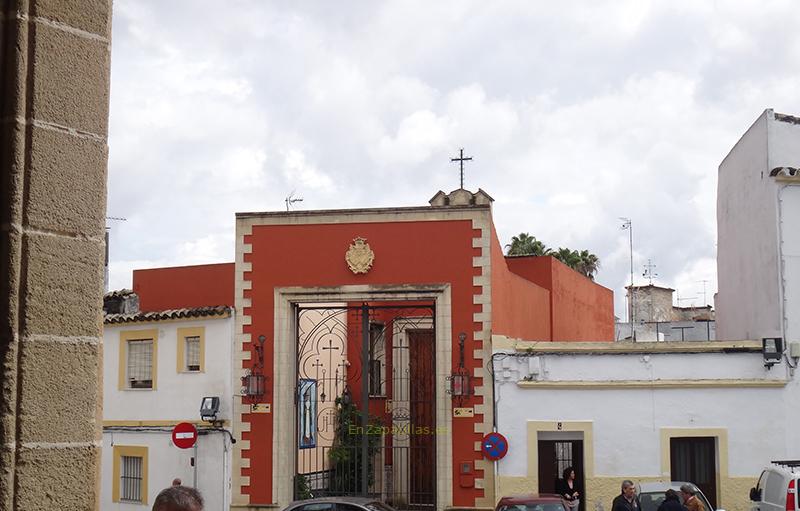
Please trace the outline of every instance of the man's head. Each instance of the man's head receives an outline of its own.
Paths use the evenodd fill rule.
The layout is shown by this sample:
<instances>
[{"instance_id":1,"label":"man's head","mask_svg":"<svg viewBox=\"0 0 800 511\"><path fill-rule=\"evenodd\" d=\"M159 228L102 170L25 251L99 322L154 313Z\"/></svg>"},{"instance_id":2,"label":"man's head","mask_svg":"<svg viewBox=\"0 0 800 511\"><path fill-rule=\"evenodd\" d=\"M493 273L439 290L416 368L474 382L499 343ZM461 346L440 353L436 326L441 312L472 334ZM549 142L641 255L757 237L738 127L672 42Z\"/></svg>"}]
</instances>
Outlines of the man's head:
<instances>
[{"instance_id":1,"label":"man's head","mask_svg":"<svg viewBox=\"0 0 800 511\"><path fill-rule=\"evenodd\" d=\"M172 486L181 486L182 484L182 482L180 478L174 478L172 482Z\"/></svg>"},{"instance_id":2,"label":"man's head","mask_svg":"<svg viewBox=\"0 0 800 511\"><path fill-rule=\"evenodd\" d=\"M621 490L623 495L628 499L632 499L635 495L635 487L633 482L629 480L624 480L621 485Z\"/></svg>"},{"instance_id":3,"label":"man's head","mask_svg":"<svg viewBox=\"0 0 800 511\"><path fill-rule=\"evenodd\" d=\"M151 511L203 511L203 499L198 490L183 486L172 486L161 491L156 498Z\"/></svg>"},{"instance_id":4,"label":"man's head","mask_svg":"<svg viewBox=\"0 0 800 511\"><path fill-rule=\"evenodd\" d=\"M688 484L684 484L680 486L680 488L681 494L684 501L685 502L695 495L695 488Z\"/></svg>"}]
</instances>

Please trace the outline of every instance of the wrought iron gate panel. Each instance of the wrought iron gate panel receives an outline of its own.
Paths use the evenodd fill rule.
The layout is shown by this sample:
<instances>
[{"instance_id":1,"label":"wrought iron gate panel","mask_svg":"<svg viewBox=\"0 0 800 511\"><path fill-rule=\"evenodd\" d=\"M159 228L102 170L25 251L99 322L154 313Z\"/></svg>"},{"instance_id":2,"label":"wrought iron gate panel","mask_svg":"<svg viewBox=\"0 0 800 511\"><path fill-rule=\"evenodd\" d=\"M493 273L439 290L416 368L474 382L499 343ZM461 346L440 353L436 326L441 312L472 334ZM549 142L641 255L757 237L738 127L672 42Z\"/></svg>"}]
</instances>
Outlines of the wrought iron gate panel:
<instances>
[{"instance_id":1,"label":"wrought iron gate panel","mask_svg":"<svg viewBox=\"0 0 800 511\"><path fill-rule=\"evenodd\" d=\"M332 495L360 495L378 498L400 509L435 509L435 434L435 316L433 305L365 305L358 306L309 307L295 306L297 332L295 441L297 466L295 472L295 499ZM369 419L362 412L368 399Z\"/></svg>"}]
</instances>

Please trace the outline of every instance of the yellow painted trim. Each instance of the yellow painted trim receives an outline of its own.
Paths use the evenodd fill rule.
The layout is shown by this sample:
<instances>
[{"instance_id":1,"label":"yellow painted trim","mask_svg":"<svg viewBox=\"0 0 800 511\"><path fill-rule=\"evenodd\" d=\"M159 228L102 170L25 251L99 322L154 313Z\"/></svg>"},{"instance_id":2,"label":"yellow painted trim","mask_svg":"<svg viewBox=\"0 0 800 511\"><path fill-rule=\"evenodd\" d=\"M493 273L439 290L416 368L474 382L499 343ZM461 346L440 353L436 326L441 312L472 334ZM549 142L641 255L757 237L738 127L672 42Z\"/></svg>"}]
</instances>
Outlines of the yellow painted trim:
<instances>
[{"instance_id":1,"label":"yellow painted trim","mask_svg":"<svg viewBox=\"0 0 800 511\"><path fill-rule=\"evenodd\" d=\"M660 342L545 342L517 341L514 348L519 352L553 353L600 354L638 354L647 353L651 354L668 353L713 353L736 352L762 352L762 346L761 341L744 340L740 341L706 341Z\"/></svg>"},{"instance_id":2,"label":"yellow painted trim","mask_svg":"<svg viewBox=\"0 0 800 511\"><path fill-rule=\"evenodd\" d=\"M625 388L630 389L648 389L661 388L672 389L723 388L776 388L785 387L789 382L784 380L732 379L698 379L694 380L609 380L587 381L583 380L535 381L518 381L517 385L521 388L536 389L567 389L600 390Z\"/></svg>"},{"instance_id":3,"label":"yellow painted trim","mask_svg":"<svg viewBox=\"0 0 800 511\"><path fill-rule=\"evenodd\" d=\"M211 425L207 422L199 420L139 420L105 420L101 423L103 427L171 427L183 422L187 422L197 426L202 426L211 427ZM222 421L222 425L226 426L230 424L229 420Z\"/></svg>"},{"instance_id":4,"label":"yellow painted trim","mask_svg":"<svg viewBox=\"0 0 800 511\"><path fill-rule=\"evenodd\" d=\"M153 385L152 389L135 389L138 390L157 390L157 371L158 349L158 329L146 329L144 330L126 330L120 331L118 377L118 390L129 390L126 384L127 354L127 345L128 341L133 340L152 339L153 345L153 364L152 369Z\"/></svg>"},{"instance_id":5,"label":"yellow painted trim","mask_svg":"<svg viewBox=\"0 0 800 511\"><path fill-rule=\"evenodd\" d=\"M527 444L528 454L527 477L533 484L533 492L538 491L538 436L540 432L583 432L584 472L584 478L589 479L594 477L593 421L527 421Z\"/></svg>"},{"instance_id":6,"label":"yellow painted trim","mask_svg":"<svg viewBox=\"0 0 800 511\"><path fill-rule=\"evenodd\" d=\"M205 372L205 326L177 328L177 354L176 369L178 373L201 373ZM187 337L199 337L200 341L200 371L187 371L185 364L185 346Z\"/></svg>"},{"instance_id":7,"label":"yellow painted trim","mask_svg":"<svg viewBox=\"0 0 800 511\"><path fill-rule=\"evenodd\" d=\"M716 484L717 492L716 499L718 507L721 507L721 497L722 481L728 479L728 432L727 428L660 428L661 458L661 469L662 477L670 480L671 464L670 439L684 437L716 437L717 465L715 470L716 476Z\"/></svg>"},{"instance_id":8,"label":"yellow painted trim","mask_svg":"<svg viewBox=\"0 0 800 511\"><path fill-rule=\"evenodd\" d=\"M142 481L141 485L142 499L141 504L148 505L148 447L144 446L134 446L114 445L113 450L112 489L112 502L120 502L120 487L121 465L121 460L123 456L142 457Z\"/></svg>"}]
</instances>

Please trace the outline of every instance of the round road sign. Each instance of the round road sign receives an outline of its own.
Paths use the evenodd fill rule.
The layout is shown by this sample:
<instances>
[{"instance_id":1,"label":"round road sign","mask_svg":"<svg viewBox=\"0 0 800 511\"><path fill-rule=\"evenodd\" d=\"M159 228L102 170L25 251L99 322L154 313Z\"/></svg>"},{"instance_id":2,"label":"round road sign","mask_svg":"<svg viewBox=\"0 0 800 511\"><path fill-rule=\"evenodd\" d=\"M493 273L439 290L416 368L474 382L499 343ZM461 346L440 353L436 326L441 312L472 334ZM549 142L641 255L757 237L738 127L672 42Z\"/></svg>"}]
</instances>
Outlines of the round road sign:
<instances>
[{"instance_id":1,"label":"round road sign","mask_svg":"<svg viewBox=\"0 0 800 511\"><path fill-rule=\"evenodd\" d=\"M484 456L488 459L494 461L501 459L505 456L508 450L508 443L506 438L501 433L494 432L484 436L481 446Z\"/></svg>"},{"instance_id":2,"label":"round road sign","mask_svg":"<svg viewBox=\"0 0 800 511\"><path fill-rule=\"evenodd\" d=\"M175 426L172 432L172 440L175 446L182 449L187 449L193 447L197 439L197 429L191 423L183 422Z\"/></svg>"}]
</instances>

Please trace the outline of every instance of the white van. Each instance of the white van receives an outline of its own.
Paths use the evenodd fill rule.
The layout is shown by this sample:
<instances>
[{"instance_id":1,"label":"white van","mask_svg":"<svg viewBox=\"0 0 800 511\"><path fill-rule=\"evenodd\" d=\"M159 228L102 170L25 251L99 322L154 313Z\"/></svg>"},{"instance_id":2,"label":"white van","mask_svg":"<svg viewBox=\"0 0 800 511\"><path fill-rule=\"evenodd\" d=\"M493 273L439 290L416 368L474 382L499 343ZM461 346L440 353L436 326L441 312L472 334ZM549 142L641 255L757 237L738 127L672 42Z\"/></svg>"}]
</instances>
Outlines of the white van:
<instances>
[{"instance_id":1,"label":"white van","mask_svg":"<svg viewBox=\"0 0 800 511\"><path fill-rule=\"evenodd\" d=\"M751 511L800 511L798 506L797 491L800 486L800 460L786 460L784 461L773 461L771 466L767 467L762 473L755 488L750 489L750 498L752 502Z\"/></svg>"}]
</instances>

